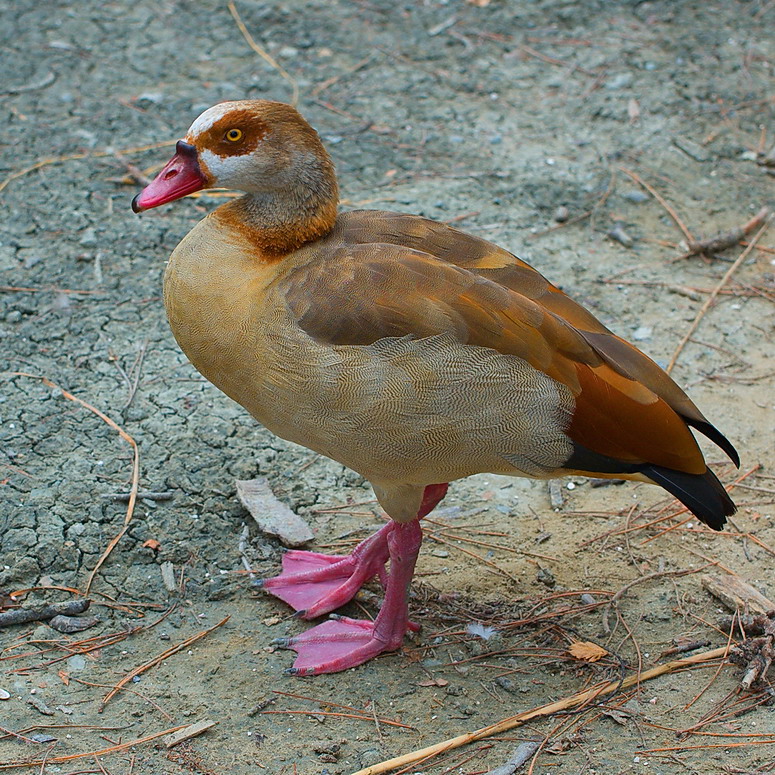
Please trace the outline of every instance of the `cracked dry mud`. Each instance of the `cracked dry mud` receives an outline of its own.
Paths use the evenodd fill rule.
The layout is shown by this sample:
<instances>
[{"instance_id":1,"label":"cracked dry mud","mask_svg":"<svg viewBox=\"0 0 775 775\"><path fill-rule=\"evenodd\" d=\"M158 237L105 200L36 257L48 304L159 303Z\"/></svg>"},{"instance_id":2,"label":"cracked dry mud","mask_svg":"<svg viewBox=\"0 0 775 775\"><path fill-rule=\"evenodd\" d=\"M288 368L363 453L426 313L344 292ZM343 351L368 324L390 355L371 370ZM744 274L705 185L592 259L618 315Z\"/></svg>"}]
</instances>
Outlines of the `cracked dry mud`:
<instances>
[{"instance_id":1,"label":"cracked dry mud","mask_svg":"<svg viewBox=\"0 0 775 775\"><path fill-rule=\"evenodd\" d=\"M131 448L97 416L26 373L46 377L114 419L140 446L140 489L172 496L166 500L138 500L130 527L96 577L91 595L99 626L67 637L41 623L0 630L0 727L58 738L56 746L0 736L0 763L89 752L208 718L219 724L169 752L158 740L99 758L108 773L348 773L583 689L590 680L618 676L618 657L586 665L567 656L570 640L602 642L634 671L639 657L620 620L611 637L603 631L601 612L564 593L587 592L599 603L641 575L721 563L773 597L773 258L771 229L733 277L682 353L673 375L742 453L742 472L734 472L717 449L705 447L725 483L759 465L733 492L741 510L723 536L689 524L660 535L663 524L586 543L605 532L650 522L669 501L656 487L562 482L563 508L552 509L547 483L483 476L455 484L427 527L411 610L423 629L403 650L341 675L302 680L281 675L291 657L269 643L305 629L279 600L253 594L238 549L247 515L235 495L234 480L265 476L280 499L310 522L316 536L311 548L346 549L381 523L370 490L356 474L270 435L194 372L171 339L159 294L164 262L181 236L222 198L203 196L137 218L128 207L139 184L122 182L130 165L150 175L169 157L169 147L137 148L176 140L200 111L218 100L261 97L289 100L291 85L246 44L225 2L53 2L0 2L2 147L0 182L47 158L58 160L14 177L0 191L0 548L0 593L36 586L80 587L123 522L127 504L107 496L129 490ZM773 198L772 170L755 162L772 147L775 122L771 2L504 2L343 0L268 2L238 0L236 8L256 41L298 82L301 110L322 135L338 166L345 206L405 210L447 221L504 245L539 268L615 330L665 364L707 296L742 249L671 263L684 237L661 206L621 169L633 170L668 199L696 238L741 226ZM728 665L696 703L684 708L713 678L714 666L660 678L583 716L547 720L417 766L411 772L481 773L506 762L519 741L551 734L534 773L763 772L773 758L772 745L690 748L756 739L674 736L711 713L729 714L741 675ZM720 611L693 574L658 577L633 586L617 605L648 666L679 637L727 642L713 626ZM127 672L228 616L229 622L145 672L99 711L101 699ZM775 732L772 708L764 704L701 730L727 734ZM282 547L252 528L245 551L258 576L278 572ZM157 620L172 602L178 604L162 622L93 652L72 655L50 644L118 633ZM464 631L472 619L495 627L570 605L579 613L500 632L488 640ZM98 770L93 758L45 764L46 773ZM571 219L594 208L593 215L545 233L561 206ZM70 599L67 591L35 591L29 604ZM349 615L377 610L368 593ZM105 596L142 605L116 609Z\"/></svg>"}]
</instances>

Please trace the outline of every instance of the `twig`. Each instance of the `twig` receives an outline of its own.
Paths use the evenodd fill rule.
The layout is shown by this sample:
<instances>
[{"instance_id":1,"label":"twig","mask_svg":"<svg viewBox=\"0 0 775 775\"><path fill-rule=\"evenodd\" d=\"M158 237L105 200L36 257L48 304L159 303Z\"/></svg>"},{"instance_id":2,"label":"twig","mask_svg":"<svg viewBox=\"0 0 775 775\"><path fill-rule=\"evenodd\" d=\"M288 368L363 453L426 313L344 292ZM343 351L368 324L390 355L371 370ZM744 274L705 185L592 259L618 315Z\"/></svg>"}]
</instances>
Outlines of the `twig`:
<instances>
[{"instance_id":1,"label":"twig","mask_svg":"<svg viewBox=\"0 0 775 775\"><path fill-rule=\"evenodd\" d=\"M21 372L12 372L12 376L22 376L40 380L47 386L60 391L64 397L82 406L95 414L118 433L120 437L132 447L133 453L132 481L130 491L130 495L123 525L120 531L109 543L90 573L85 587L84 594L88 594L91 588L95 576L97 572L126 532L133 515L135 506L139 481L139 449L135 440L110 418L94 406L66 391L47 378L42 376Z\"/></svg>"},{"instance_id":2,"label":"twig","mask_svg":"<svg viewBox=\"0 0 775 775\"><path fill-rule=\"evenodd\" d=\"M0 613L0 628L36 621L45 621L59 615L70 616L82 613L88 609L91 602L89 599L78 599L41 606L28 608L20 608Z\"/></svg>"},{"instance_id":3,"label":"twig","mask_svg":"<svg viewBox=\"0 0 775 775\"><path fill-rule=\"evenodd\" d=\"M686 569L674 571L666 571L656 572L641 576L635 579L621 588L611 598L605 607L603 613L603 627L606 633L610 633L610 625L609 621L610 611L629 589L640 583L658 578L671 576L674 577L686 575L698 572L708 566L704 566L701 568L693 569Z\"/></svg>"},{"instance_id":4,"label":"twig","mask_svg":"<svg viewBox=\"0 0 775 775\"><path fill-rule=\"evenodd\" d=\"M752 250L773 219L769 216L759 229L748 245L727 271L703 304L689 328L674 352L665 370L669 374L676 363L679 356L706 313L722 289Z\"/></svg>"},{"instance_id":5,"label":"twig","mask_svg":"<svg viewBox=\"0 0 775 775\"><path fill-rule=\"evenodd\" d=\"M298 83L272 56L255 41L242 20L237 10L233 0L228 0L227 6L245 40L253 51L280 73L283 78L289 82L292 88L292 96L291 105L296 106L298 102L299 92Z\"/></svg>"},{"instance_id":6,"label":"twig","mask_svg":"<svg viewBox=\"0 0 775 775\"><path fill-rule=\"evenodd\" d=\"M11 286L0 286L0 292L39 292L65 294L75 294L94 295L104 293L100 290L90 290L72 289L53 287L45 287L41 288L33 287Z\"/></svg>"},{"instance_id":7,"label":"twig","mask_svg":"<svg viewBox=\"0 0 775 775\"><path fill-rule=\"evenodd\" d=\"M189 725L179 725L138 739L121 743L99 750L48 758L40 760L15 761L0 763L0 770L36 766L44 764L52 764L64 762L82 758L104 755L126 750L133 747L172 733L184 728Z\"/></svg>"},{"instance_id":8,"label":"twig","mask_svg":"<svg viewBox=\"0 0 775 775\"><path fill-rule=\"evenodd\" d=\"M378 775L437 755L462 746L518 727L533 719L544 717L582 705L595 699L629 687L641 682L694 665L703 663L726 655L727 647L725 646L686 658L668 662L645 671L639 675L632 675L621 681L612 681L595 688L583 691L549 704L525 711L470 733L466 733L427 747L368 767L358 771L352 775Z\"/></svg>"},{"instance_id":9,"label":"twig","mask_svg":"<svg viewBox=\"0 0 775 775\"><path fill-rule=\"evenodd\" d=\"M217 724L217 722L208 719L193 724L170 735L164 742L166 748L170 749L178 745L183 742L201 734Z\"/></svg>"},{"instance_id":10,"label":"twig","mask_svg":"<svg viewBox=\"0 0 775 775\"><path fill-rule=\"evenodd\" d=\"M173 499L175 493L169 492L159 492L138 490L135 497L138 500L165 501ZM110 493L102 494L100 498L126 502L129 500L132 494L130 491L129 493Z\"/></svg>"},{"instance_id":11,"label":"twig","mask_svg":"<svg viewBox=\"0 0 775 775\"><path fill-rule=\"evenodd\" d=\"M622 167L618 168L626 174L649 192L664 208L682 232L689 243L694 242L694 238L673 208L667 202L654 188L634 172Z\"/></svg>"},{"instance_id":12,"label":"twig","mask_svg":"<svg viewBox=\"0 0 775 775\"><path fill-rule=\"evenodd\" d=\"M0 94L18 94L41 89L53 83L56 78L56 74L52 71L48 71L46 74L37 80L14 86L6 86L0 90Z\"/></svg>"},{"instance_id":13,"label":"twig","mask_svg":"<svg viewBox=\"0 0 775 775\"><path fill-rule=\"evenodd\" d=\"M527 741L520 744L505 763L486 773L486 775L513 775L530 759L535 755L540 746L539 741Z\"/></svg>"},{"instance_id":14,"label":"twig","mask_svg":"<svg viewBox=\"0 0 775 775\"><path fill-rule=\"evenodd\" d=\"M756 215L743 225L724 233L718 234L713 237L698 241L690 242L688 251L671 260L676 261L704 253L710 254L720 252L737 244L748 234L761 226L770 214L769 207L763 206Z\"/></svg>"},{"instance_id":15,"label":"twig","mask_svg":"<svg viewBox=\"0 0 775 775\"><path fill-rule=\"evenodd\" d=\"M136 676L139 675L202 638L228 621L231 616L227 616L211 627L196 634L183 641L177 645L170 648L134 669L122 678L108 693L102 701L99 708L99 712L102 712L106 704L129 682Z\"/></svg>"},{"instance_id":16,"label":"twig","mask_svg":"<svg viewBox=\"0 0 775 775\"><path fill-rule=\"evenodd\" d=\"M550 64L569 68L571 72L578 71L592 77L597 78L602 74L599 72L593 71L564 60L549 56L529 46L523 44L518 47L524 53Z\"/></svg>"},{"instance_id":17,"label":"twig","mask_svg":"<svg viewBox=\"0 0 775 775\"><path fill-rule=\"evenodd\" d=\"M347 718L367 721L373 724L374 720L374 716L365 715L356 713L346 713L316 710L312 709L309 710L267 710L262 712L262 715L291 715L320 716L325 716ZM385 719L379 719L380 722L387 725L408 729L416 729L410 725Z\"/></svg>"}]
</instances>

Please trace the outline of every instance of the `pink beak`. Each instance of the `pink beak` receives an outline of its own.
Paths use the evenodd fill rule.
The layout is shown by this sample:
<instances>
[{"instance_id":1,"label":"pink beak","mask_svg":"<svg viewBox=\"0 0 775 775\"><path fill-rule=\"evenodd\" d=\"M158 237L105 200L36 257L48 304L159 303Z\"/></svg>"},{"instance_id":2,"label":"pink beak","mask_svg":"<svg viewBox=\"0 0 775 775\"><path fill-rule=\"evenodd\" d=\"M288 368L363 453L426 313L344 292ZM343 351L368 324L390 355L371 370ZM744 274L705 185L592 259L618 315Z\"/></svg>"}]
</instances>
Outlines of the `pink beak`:
<instances>
[{"instance_id":1,"label":"pink beak","mask_svg":"<svg viewBox=\"0 0 775 775\"><path fill-rule=\"evenodd\" d=\"M176 153L148 186L132 200L132 210L137 213L178 199L186 195L204 188L207 184L207 180L201 169L198 161L196 147L181 140L176 143Z\"/></svg>"}]
</instances>

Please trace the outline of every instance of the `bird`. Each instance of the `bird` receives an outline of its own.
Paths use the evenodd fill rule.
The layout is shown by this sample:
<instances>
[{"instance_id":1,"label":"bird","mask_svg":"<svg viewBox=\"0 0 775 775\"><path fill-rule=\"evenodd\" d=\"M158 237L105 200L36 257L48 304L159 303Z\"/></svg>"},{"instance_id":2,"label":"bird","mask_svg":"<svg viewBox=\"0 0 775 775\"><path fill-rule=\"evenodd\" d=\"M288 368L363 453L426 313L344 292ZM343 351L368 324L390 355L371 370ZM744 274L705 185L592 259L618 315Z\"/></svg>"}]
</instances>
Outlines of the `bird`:
<instances>
[{"instance_id":1,"label":"bird","mask_svg":"<svg viewBox=\"0 0 775 775\"><path fill-rule=\"evenodd\" d=\"M401 647L406 632L418 628L409 618L408 592L422 540L421 520L445 497L449 483L482 472L542 479L574 475L631 480L661 486L712 529L720 530L736 506L706 462L691 429L713 441L739 467L739 454L664 370L518 257L488 241L418 215L374 210L340 211L336 168L317 133L292 105L270 100L241 100L215 104L195 119L163 170L131 201L134 212L142 212L204 189L219 187L243 192L201 219L174 249L164 273L163 298L172 332L194 368L274 434L341 463L367 479L389 520L346 556L291 549L282 556L282 573L262 581L263 588L295 609L302 619L332 616L303 633L276 643L297 652L294 665L285 672L301 676L342 671ZM384 586L384 599L374 622L334 614L375 576Z\"/></svg>"}]
</instances>

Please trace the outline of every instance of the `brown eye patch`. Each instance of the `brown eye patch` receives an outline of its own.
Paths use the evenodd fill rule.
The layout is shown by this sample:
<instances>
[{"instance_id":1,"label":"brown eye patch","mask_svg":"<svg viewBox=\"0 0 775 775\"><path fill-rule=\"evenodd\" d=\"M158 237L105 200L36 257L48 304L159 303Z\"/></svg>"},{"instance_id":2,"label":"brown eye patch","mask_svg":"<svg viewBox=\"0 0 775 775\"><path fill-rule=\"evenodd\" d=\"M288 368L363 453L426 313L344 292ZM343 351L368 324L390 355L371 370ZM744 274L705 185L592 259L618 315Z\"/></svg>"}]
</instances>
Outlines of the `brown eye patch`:
<instances>
[{"instance_id":1,"label":"brown eye patch","mask_svg":"<svg viewBox=\"0 0 775 775\"><path fill-rule=\"evenodd\" d=\"M268 125L251 110L243 109L231 111L216 122L197 140L199 144L221 157L244 155L253 152L258 144L268 132Z\"/></svg>"}]
</instances>

